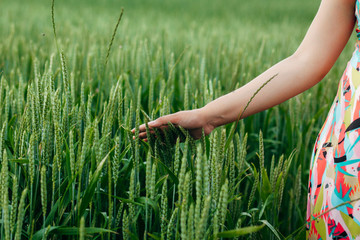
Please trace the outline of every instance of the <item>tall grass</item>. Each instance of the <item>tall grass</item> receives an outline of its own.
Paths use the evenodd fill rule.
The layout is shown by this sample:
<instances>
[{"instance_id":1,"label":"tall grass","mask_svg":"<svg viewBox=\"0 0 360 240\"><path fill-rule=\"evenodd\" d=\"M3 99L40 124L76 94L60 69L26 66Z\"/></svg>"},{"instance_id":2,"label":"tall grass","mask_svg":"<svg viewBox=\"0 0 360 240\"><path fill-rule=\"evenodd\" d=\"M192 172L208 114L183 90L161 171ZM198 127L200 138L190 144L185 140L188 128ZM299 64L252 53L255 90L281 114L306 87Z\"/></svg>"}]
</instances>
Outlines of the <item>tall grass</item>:
<instances>
[{"instance_id":1,"label":"tall grass","mask_svg":"<svg viewBox=\"0 0 360 240\"><path fill-rule=\"evenodd\" d=\"M345 55L341 56L336 66L323 82L308 92L272 109L240 121L238 127L230 124L195 142L184 131L169 126L170 131L149 136L149 143L134 139L129 129L162 115L179 110L200 107L215 98L245 83L272 64L291 53L299 42L318 4L313 1L270 1L266 3L250 1L239 4L234 0L204 2L178 1L171 2L158 1L146 2L140 1L124 2L125 13L116 35L113 29L118 15L121 7L112 1L60 2L52 10L55 15L57 41L52 40L55 27L51 19L51 6L40 1L32 1L31 11L21 14L17 4L9 1L0 13L0 114L1 208L0 229L1 239L93 239L179 239L240 238L265 239L304 238L305 208L309 162L312 145L336 88L332 81L339 79ZM300 7L303 11L301 16L290 18ZM180 18L168 18L178 12L182 13ZM70 14L75 8L80 14Z\"/></svg>"}]
</instances>

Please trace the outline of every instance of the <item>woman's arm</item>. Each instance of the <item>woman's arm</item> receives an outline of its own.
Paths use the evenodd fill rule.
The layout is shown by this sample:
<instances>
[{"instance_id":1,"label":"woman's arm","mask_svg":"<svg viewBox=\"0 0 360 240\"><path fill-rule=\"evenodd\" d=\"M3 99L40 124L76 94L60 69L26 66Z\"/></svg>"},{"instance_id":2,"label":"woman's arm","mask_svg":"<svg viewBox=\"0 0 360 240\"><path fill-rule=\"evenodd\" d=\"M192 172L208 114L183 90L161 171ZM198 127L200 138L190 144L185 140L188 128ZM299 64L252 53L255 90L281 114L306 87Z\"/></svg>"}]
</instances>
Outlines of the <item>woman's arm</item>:
<instances>
[{"instance_id":1,"label":"woman's arm","mask_svg":"<svg viewBox=\"0 0 360 240\"><path fill-rule=\"evenodd\" d=\"M326 75L333 65L346 44L352 32L355 21L354 12L355 0L323 0L315 17L307 33L299 47L294 54L275 65L242 87L211 102L202 108L189 111L183 111L161 117L149 123L149 128L157 128L166 127L169 121L175 125L179 125L189 130L191 135L196 138L201 137L202 128L208 134L217 127L237 120L240 114L251 97L266 81L276 75L261 91L252 101L242 116L243 118L277 105L315 85ZM145 125L139 127L139 134L140 138L146 139Z\"/></svg>"}]
</instances>

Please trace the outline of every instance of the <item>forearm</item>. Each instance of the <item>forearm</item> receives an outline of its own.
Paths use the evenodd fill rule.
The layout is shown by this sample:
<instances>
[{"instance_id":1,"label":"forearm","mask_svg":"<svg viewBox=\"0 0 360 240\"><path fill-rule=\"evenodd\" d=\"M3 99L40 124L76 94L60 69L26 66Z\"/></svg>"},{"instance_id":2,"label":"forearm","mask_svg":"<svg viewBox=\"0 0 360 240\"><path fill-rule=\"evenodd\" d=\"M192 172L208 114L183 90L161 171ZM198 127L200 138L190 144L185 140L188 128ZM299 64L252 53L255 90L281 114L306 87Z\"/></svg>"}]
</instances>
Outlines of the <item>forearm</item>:
<instances>
[{"instance_id":1,"label":"forearm","mask_svg":"<svg viewBox=\"0 0 360 240\"><path fill-rule=\"evenodd\" d=\"M201 111L206 121L215 127L229 123L237 120L252 96L263 84L273 77L275 77L267 83L252 100L248 107L242 115L243 118L256 113L262 111L279 104L300 93L308 89L320 81L324 77L325 73L317 70L316 65L308 62L294 55L278 63L250 82L242 87L207 104Z\"/></svg>"}]
</instances>

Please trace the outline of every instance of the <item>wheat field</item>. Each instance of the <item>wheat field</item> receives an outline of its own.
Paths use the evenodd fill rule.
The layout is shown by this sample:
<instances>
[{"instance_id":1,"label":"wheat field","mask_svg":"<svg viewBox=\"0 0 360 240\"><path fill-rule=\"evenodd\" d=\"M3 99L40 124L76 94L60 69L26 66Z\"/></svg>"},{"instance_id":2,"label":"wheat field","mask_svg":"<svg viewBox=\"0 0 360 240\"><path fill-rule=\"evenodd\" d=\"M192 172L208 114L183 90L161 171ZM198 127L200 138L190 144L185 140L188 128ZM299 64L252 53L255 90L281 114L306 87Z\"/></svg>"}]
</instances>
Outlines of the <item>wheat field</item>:
<instances>
[{"instance_id":1,"label":"wheat field","mask_svg":"<svg viewBox=\"0 0 360 240\"><path fill-rule=\"evenodd\" d=\"M312 147L336 91L338 80L351 54L354 41L350 42L331 71L322 82L308 91L278 106L235 123L224 126L197 141L193 140L185 130L169 125L168 131L149 134L149 142L144 142L131 134L131 129L165 114L201 107L210 101L243 85L272 65L293 53L301 41L321 1L271 0L267 1L257 0L252 1L220 0L119 1L111 0L48 1L34 0L25 2L5 0L0 3L0 192L0 239L285 239L304 239L307 185Z\"/></svg>"}]
</instances>

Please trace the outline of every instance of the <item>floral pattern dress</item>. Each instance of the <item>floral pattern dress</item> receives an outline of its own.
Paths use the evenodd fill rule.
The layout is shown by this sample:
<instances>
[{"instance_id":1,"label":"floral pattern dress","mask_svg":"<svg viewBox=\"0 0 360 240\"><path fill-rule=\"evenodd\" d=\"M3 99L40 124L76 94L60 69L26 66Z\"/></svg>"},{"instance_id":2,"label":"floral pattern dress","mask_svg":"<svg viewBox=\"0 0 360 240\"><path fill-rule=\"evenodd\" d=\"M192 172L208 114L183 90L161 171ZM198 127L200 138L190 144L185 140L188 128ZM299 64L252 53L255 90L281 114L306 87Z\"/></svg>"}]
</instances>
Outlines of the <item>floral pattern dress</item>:
<instances>
[{"instance_id":1,"label":"floral pattern dress","mask_svg":"<svg viewBox=\"0 0 360 240\"><path fill-rule=\"evenodd\" d=\"M307 239L355 239L360 240L360 71L360 50L359 43L357 43L351 60L349 61L338 86L338 91L325 122L317 138L312 155L309 180L307 211ZM357 20L357 36L360 40L360 5L359 0L356 0L355 9L355 13Z\"/></svg>"}]
</instances>

